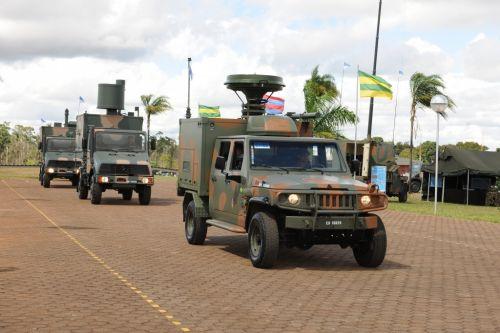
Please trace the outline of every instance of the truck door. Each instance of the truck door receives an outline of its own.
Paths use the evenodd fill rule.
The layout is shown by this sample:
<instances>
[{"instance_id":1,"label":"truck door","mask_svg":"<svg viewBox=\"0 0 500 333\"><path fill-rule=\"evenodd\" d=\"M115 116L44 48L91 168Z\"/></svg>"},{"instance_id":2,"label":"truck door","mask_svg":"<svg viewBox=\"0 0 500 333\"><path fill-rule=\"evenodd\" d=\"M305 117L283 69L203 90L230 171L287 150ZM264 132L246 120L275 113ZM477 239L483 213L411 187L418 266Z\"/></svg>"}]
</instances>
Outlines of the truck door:
<instances>
[{"instance_id":1,"label":"truck door","mask_svg":"<svg viewBox=\"0 0 500 333\"><path fill-rule=\"evenodd\" d=\"M241 179L242 173L245 168L244 140L221 140L219 144L218 155L224 157L226 161L225 169L223 171L215 169L215 165L212 166L211 173L210 189L212 194L210 198L210 210L214 218L220 219L226 222L237 224L244 224L244 220L239 216L244 214L241 203Z\"/></svg>"}]
</instances>

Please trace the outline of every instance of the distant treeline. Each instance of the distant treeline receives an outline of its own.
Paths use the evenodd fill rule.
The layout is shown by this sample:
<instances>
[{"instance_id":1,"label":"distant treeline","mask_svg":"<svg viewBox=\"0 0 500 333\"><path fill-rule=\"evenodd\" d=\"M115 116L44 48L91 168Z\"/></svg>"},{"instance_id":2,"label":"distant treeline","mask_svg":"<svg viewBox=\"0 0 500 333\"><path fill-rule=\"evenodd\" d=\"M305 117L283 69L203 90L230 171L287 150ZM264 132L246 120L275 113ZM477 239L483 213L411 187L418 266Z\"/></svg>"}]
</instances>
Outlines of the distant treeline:
<instances>
[{"instance_id":1,"label":"distant treeline","mask_svg":"<svg viewBox=\"0 0 500 333\"><path fill-rule=\"evenodd\" d=\"M0 123L0 165L38 165L40 160L40 154L38 150L38 143L40 139L38 134L33 127L18 125L11 127L8 122ZM166 136L160 132L155 136L157 140L157 149L151 155L151 163L153 167L168 168L173 169L177 168L177 144L175 140Z\"/></svg>"}]
</instances>

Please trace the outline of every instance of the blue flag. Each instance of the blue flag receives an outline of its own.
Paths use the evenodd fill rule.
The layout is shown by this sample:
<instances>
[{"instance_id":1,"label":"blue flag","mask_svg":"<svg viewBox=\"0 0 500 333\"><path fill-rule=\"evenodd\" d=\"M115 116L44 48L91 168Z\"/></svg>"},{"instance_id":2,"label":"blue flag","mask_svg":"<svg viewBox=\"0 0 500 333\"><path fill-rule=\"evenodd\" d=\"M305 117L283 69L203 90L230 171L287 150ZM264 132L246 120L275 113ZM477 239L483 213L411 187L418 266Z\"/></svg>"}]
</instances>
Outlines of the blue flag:
<instances>
[{"instance_id":1,"label":"blue flag","mask_svg":"<svg viewBox=\"0 0 500 333\"><path fill-rule=\"evenodd\" d=\"M192 80L193 78L193 74L190 62L188 62L188 70L189 80Z\"/></svg>"},{"instance_id":2,"label":"blue flag","mask_svg":"<svg viewBox=\"0 0 500 333\"><path fill-rule=\"evenodd\" d=\"M43 117L40 119L42 123L43 123L47 122L43 119Z\"/></svg>"},{"instance_id":3,"label":"blue flag","mask_svg":"<svg viewBox=\"0 0 500 333\"><path fill-rule=\"evenodd\" d=\"M399 72L399 75L404 75L403 71L401 70L397 71Z\"/></svg>"},{"instance_id":4,"label":"blue flag","mask_svg":"<svg viewBox=\"0 0 500 333\"><path fill-rule=\"evenodd\" d=\"M351 65L345 62L344 63L343 67L346 68L351 67Z\"/></svg>"},{"instance_id":5,"label":"blue flag","mask_svg":"<svg viewBox=\"0 0 500 333\"><path fill-rule=\"evenodd\" d=\"M85 102L82 96L79 96L79 102L84 103Z\"/></svg>"}]
</instances>

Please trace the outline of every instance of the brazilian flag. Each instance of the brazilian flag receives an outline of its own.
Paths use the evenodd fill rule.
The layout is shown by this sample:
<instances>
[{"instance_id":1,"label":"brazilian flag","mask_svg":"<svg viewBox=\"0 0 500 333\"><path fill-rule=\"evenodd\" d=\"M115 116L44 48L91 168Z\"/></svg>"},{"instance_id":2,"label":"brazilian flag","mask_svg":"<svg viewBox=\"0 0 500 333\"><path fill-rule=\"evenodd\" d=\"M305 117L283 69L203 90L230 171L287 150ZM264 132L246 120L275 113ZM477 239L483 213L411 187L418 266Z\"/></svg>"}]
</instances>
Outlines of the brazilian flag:
<instances>
[{"instance_id":1,"label":"brazilian flag","mask_svg":"<svg viewBox=\"0 0 500 333\"><path fill-rule=\"evenodd\" d=\"M391 90L392 85L380 77L375 75L371 75L367 73L362 71L358 71L360 88L360 97L379 97L383 98L392 99L392 88Z\"/></svg>"},{"instance_id":2,"label":"brazilian flag","mask_svg":"<svg viewBox=\"0 0 500 333\"><path fill-rule=\"evenodd\" d=\"M218 106L214 106L198 105L198 109L199 117L212 118L216 118L221 116L220 113L220 107Z\"/></svg>"}]
</instances>

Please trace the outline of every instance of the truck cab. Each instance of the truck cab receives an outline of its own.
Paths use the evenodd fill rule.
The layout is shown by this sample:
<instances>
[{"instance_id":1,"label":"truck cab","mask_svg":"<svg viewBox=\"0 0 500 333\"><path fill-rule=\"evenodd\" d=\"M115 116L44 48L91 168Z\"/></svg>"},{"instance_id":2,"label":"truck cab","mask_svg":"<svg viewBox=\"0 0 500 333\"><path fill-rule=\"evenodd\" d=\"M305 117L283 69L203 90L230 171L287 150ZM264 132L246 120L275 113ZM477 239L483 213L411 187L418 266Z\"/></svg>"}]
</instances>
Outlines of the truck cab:
<instances>
[{"instance_id":1,"label":"truck cab","mask_svg":"<svg viewBox=\"0 0 500 333\"><path fill-rule=\"evenodd\" d=\"M388 198L374 186L353 179L341 150L337 142L301 134L304 127L300 120L285 116L245 115L240 119L182 119L180 123L178 194L183 196L183 219L185 223L185 235L188 242L195 245L204 244L208 226L214 226L238 233L248 233L249 258L255 267L268 268L273 266L277 258L280 246L295 247L306 250L317 244L339 244L342 248L351 247L358 265L374 268L383 262L386 249L386 236L382 219L371 212L387 208ZM275 89L281 78L270 76L252 75L239 75L235 77L228 76L228 82L237 83L238 90L243 90L252 109L258 113L255 101L264 95L261 90L257 91L257 97L251 95L255 87L262 89L262 80L276 82L275 86L264 84L266 89Z\"/></svg>"},{"instance_id":2,"label":"truck cab","mask_svg":"<svg viewBox=\"0 0 500 333\"><path fill-rule=\"evenodd\" d=\"M39 147L41 159L40 163L39 176L40 184L46 188L49 188L53 179L66 179L71 181L72 186L77 186L79 178L79 170L82 160L77 157L75 146L75 122L68 122L68 116L69 112L67 108L65 111L65 124L55 122L52 126L42 126L40 129L40 138Z\"/></svg>"},{"instance_id":3,"label":"truck cab","mask_svg":"<svg viewBox=\"0 0 500 333\"><path fill-rule=\"evenodd\" d=\"M101 204L102 194L108 190L114 190L122 195L123 200L131 200L134 191L138 194L139 204L144 205L149 205L151 197L151 189L154 183L154 179L149 160L148 141L146 133L142 131L143 119L132 112L123 114L119 111L124 109L124 101L125 81L117 79L116 84L99 84L98 93L98 108L106 110L106 114L95 114L85 113L77 116L76 137L77 149L82 157L81 175L77 190L80 199L87 199L90 194L92 204ZM154 150L155 143L152 139L150 149Z\"/></svg>"}]
</instances>

